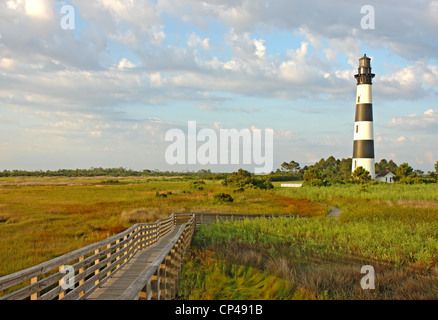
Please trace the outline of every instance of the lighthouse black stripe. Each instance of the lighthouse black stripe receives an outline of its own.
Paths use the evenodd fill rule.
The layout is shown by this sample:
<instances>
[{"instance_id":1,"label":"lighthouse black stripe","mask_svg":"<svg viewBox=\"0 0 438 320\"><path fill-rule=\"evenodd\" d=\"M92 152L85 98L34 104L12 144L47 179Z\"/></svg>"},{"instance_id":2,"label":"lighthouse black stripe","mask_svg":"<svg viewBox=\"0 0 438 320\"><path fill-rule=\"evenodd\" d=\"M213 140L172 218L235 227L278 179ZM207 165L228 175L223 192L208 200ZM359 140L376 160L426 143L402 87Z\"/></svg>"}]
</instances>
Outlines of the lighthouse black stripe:
<instances>
[{"instance_id":1,"label":"lighthouse black stripe","mask_svg":"<svg viewBox=\"0 0 438 320\"><path fill-rule=\"evenodd\" d=\"M373 115L372 104L368 103L363 103L365 104L357 104L356 107L356 116L355 120L356 122L361 121L373 121Z\"/></svg>"},{"instance_id":2,"label":"lighthouse black stripe","mask_svg":"<svg viewBox=\"0 0 438 320\"><path fill-rule=\"evenodd\" d=\"M353 158L358 159L362 159L360 158L367 159L373 159L374 157L374 140L355 140L354 143L353 154Z\"/></svg>"}]
</instances>

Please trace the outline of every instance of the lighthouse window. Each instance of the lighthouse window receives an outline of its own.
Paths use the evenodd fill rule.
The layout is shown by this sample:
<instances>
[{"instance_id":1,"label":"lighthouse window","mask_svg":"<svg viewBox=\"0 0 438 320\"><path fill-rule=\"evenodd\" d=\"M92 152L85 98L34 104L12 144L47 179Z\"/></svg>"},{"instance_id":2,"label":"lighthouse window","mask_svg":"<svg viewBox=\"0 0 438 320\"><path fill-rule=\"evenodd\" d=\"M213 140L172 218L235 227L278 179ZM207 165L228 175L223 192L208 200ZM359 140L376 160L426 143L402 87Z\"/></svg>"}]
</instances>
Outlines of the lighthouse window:
<instances>
[{"instance_id":1,"label":"lighthouse window","mask_svg":"<svg viewBox=\"0 0 438 320\"><path fill-rule=\"evenodd\" d=\"M358 103L360 103L360 96L358 96Z\"/></svg>"},{"instance_id":2,"label":"lighthouse window","mask_svg":"<svg viewBox=\"0 0 438 320\"><path fill-rule=\"evenodd\" d=\"M356 125L356 133L358 133L359 125Z\"/></svg>"}]
</instances>

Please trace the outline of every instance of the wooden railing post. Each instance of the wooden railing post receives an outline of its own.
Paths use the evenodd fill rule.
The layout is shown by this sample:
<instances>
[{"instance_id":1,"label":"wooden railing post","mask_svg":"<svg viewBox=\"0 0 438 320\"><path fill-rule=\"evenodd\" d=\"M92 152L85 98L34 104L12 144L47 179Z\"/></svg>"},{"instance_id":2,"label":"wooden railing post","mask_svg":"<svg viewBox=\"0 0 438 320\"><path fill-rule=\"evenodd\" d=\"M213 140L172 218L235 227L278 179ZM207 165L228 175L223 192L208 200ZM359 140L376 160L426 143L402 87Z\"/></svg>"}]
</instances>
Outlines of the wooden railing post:
<instances>
[{"instance_id":1,"label":"wooden railing post","mask_svg":"<svg viewBox=\"0 0 438 320\"><path fill-rule=\"evenodd\" d=\"M176 272L176 283L175 285L177 290L180 274L182 270L183 258L184 242L184 238L185 232L184 232L181 237L178 241L176 247L176 261L177 265Z\"/></svg>"},{"instance_id":2,"label":"wooden railing post","mask_svg":"<svg viewBox=\"0 0 438 320\"><path fill-rule=\"evenodd\" d=\"M84 272L85 268L86 267L83 267L79 269L79 274L77 275L80 275ZM79 286L81 285L85 282L85 278L84 278L80 280L78 284ZM79 297L82 297L84 295L84 291L80 291L79 293ZM80 256L82 257L79 257L79 262L82 262L84 260L84 256Z\"/></svg>"},{"instance_id":3,"label":"wooden railing post","mask_svg":"<svg viewBox=\"0 0 438 320\"><path fill-rule=\"evenodd\" d=\"M172 257L170 252L166 257L166 279L165 284L166 282L165 296L165 300L169 300L171 298L172 282L172 273L173 269L172 262ZM172 248L171 252L173 250Z\"/></svg>"},{"instance_id":4,"label":"wooden railing post","mask_svg":"<svg viewBox=\"0 0 438 320\"><path fill-rule=\"evenodd\" d=\"M177 266L176 255L177 245L175 245L173 249L172 248L169 256L170 258L170 273L168 277L169 281L169 297L167 298L171 299L174 298L176 289L175 287L176 285L176 270Z\"/></svg>"},{"instance_id":5,"label":"wooden railing post","mask_svg":"<svg viewBox=\"0 0 438 320\"><path fill-rule=\"evenodd\" d=\"M121 262L124 263L127 261L128 255L128 251L125 251L122 257L124 256L125 257L123 261ZM123 247L124 249L128 247L128 243L125 243ZM128 235L126 235L123 240L124 240L125 242L128 237Z\"/></svg>"},{"instance_id":6,"label":"wooden railing post","mask_svg":"<svg viewBox=\"0 0 438 320\"><path fill-rule=\"evenodd\" d=\"M65 291L63 291L58 295L58 299L62 299L65 295ZM58 285L61 286L64 284L64 278L61 278L61 280L59 280ZM64 267L64 265L60 266L59 266L58 270L59 272L63 271Z\"/></svg>"},{"instance_id":7,"label":"wooden railing post","mask_svg":"<svg viewBox=\"0 0 438 320\"><path fill-rule=\"evenodd\" d=\"M151 296L151 282L148 282L140 292L139 295L139 300L149 300Z\"/></svg>"},{"instance_id":8,"label":"wooden railing post","mask_svg":"<svg viewBox=\"0 0 438 320\"><path fill-rule=\"evenodd\" d=\"M159 283L160 291L158 296L158 300L166 299L166 261L162 261L164 262L160 265L160 272Z\"/></svg>"},{"instance_id":9,"label":"wooden railing post","mask_svg":"<svg viewBox=\"0 0 438 320\"><path fill-rule=\"evenodd\" d=\"M31 300L38 300L38 299L40 295L39 291L31 295ZM40 277L33 277L31 280L31 284L34 284L40 280Z\"/></svg>"},{"instance_id":10,"label":"wooden railing post","mask_svg":"<svg viewBox=\"0 0 438 320\"><path fill-rule=\"evenodd\" d=\"M152 289L152 294L151 299L154 300L159 300L160 294L160 273L161 267L160 267L156 270L155 274L152 275L151 285Z\"/></svg>"},{"instance_id":11,"label":"wooden railing post","mask_svg":"<svg viewBox=\"0 0 438 320\"><path fill-rule=\"evenodd\" d=\"M107 275L107 277L111 275L110 274L113 272L110 270L108 270ZM107 266L108 268L111 264L111 260L109 260L107 264ZM111 257L111 253L110 251L107 255L107 258L110 258ZM109 249L111 248L111 244L108 244L106 248Z\"/></svg>"},{"instance_id":12,"label":"wooden railing post","mask_svg":"<svg viewBox=\"0 0 438 320\"><path fill-rule=\"evenodd\" d=\"M97 265L99 264L100 260L101 259L96 259L94 264ZM97 279L94 284L95 284L96 287L99 283L100 282L99 279ZM95 275L98 275L99 273L99 267L96 271L95 269ZM101 251L98 249L97 249L95 250L95 254L97 254Z\"/></svg>"}]
</instances>

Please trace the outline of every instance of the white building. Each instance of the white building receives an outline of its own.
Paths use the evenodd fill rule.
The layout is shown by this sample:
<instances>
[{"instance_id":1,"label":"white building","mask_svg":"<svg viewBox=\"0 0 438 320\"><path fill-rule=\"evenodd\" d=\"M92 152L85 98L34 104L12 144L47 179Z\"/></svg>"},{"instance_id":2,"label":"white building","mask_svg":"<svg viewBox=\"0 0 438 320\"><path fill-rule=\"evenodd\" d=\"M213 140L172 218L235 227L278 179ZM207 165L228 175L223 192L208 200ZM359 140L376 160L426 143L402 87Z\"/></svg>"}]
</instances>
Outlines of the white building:
<instances>
[{"instance_id":1,"label":"white building","mask_svg":"<svg viewBox=\"0 0 438 320\"><path fill-rule=\"evenodd\" d=\"M388 167L386 171L381 173L376 176L376 180L379 182L393 183L394 181L395 174L390 171Z\"/></svg>"}]
</instances>

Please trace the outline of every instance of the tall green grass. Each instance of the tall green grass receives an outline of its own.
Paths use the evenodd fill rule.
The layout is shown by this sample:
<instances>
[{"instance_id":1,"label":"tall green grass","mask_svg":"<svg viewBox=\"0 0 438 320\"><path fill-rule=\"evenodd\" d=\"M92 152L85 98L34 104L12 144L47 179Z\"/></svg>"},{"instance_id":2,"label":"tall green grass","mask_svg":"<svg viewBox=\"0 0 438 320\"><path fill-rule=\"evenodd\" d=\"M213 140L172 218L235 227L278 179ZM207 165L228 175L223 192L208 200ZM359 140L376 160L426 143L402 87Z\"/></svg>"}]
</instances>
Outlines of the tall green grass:
<instances>
[{"instance_id":1,"label":"tall green grass","mask_svg":"<svg viewBox=\"0 0 438 320\"><path fill-rule=\"evenodd\" d=\"M339 185L328 187L278 188L277 192L283 196L305 198L339 207L344 211L338 220L328 216L309 218L281 218L273 220L255 219L236 222L224 221L198 230L194 238L195 255L212 250L217 263L246 266L277 277L286 280L291 291L287 298L337 299L438 299L438 194L436 185L366 185L364 186L346 185ZM376 268L377 276L377 288L373 291L365 291L360 288L361 266L370 264ZM229 272L221 275L231 279L238 277L238 272ZM209 288L203 287L204 292L208 296ZM194 287L193 291L198 291L202 287ZM190 273L183 277L189 277Z\"/></svg>"},{"instance_id":2,"label":"tall green grass","mask_svg":"<svg viewBox=\"0 0 438 320\"><path fill-rule=\"evenodd\" d=\"M278 188L277 191L279 194L293 197L301 197L318 201L321 201L338 197L345 198L393 201L402 200L419 200L438 201L438 184L406 185L408 184L393 184L379 183L377 184L362 185L346 184L339 184L326 187L310 187L312 186L297 188Z\"/></svg>"},{"instance_id":3,"label":"tall green grass","mask_svg":"<svg viewBox=\"0 0 438 320\"><path fill-rule=\"evenodd\" d=\"M189 256L184 266L184 276L181 280L177 295L179 299L192 300L221 300L225 299L230 300L289 299L293 297L290 285L287 281L260 269L237 264L229 264L222 260L214 259L213 254L203 254L192 252Z\"/></svg>"},{"instance_id":4,"label":"tall green grass","mask_svg":"<svg viewBox=\"0 0 438 320\"><path fill-rule=\"evenodd\" d=\"M252 244L256 243L263 248L269 249L279 243L289 243L290 254L313 254L324 257L342 257L346 255L359 256L366 259L370 259L403 265L411 264L429 268L437 265L438 257L438 221L426 223L413 221L406 223L395 220L383 221L377 220L373 223L361 221L351 221L343 223L328 217L313 219L291 218L281 218L273 220L260 219L248 220L241 222L231 222L227 221L218 223L206 228L201 228L196 235L197 241L205 247L219 246L231 242L239 242Z\"/></svg>"}]
</instances>

